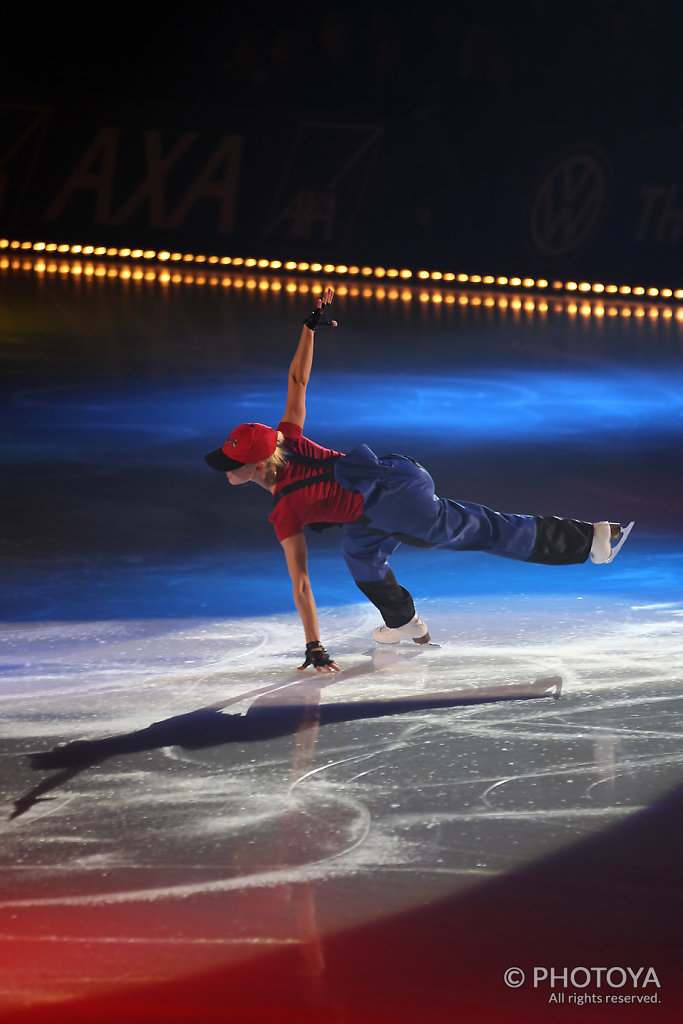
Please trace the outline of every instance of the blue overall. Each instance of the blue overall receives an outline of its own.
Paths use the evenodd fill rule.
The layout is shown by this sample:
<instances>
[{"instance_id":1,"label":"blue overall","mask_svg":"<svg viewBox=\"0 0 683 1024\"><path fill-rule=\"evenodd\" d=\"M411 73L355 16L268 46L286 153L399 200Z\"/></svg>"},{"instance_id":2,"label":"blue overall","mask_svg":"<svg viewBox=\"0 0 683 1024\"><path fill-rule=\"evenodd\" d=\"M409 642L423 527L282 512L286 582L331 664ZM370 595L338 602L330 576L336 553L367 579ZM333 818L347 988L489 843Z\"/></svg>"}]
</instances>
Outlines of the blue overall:
<instances>
[{"instance_id":1,"label":"blue overall","mask_svg":"<svg viewBox=\"0 0 683 1024\"><path fill-rule=\"evenodd\" d=\"M569 564L585 561L589 554L593 525L571 520L501 513L478 504L437 497L431 475L412 459L399 455L377 457L367 445L362 445L336 462L334 470L336 481L346 489L360 492L364 499L363 517L344 526L341 548L346 564L356 584L379 609L389 626L403 625L415 611L410 594L398 585L387 560L402 542L417 546L462 551L480 551L511 559L557 564Z\"/></svg>"}]
</instances>

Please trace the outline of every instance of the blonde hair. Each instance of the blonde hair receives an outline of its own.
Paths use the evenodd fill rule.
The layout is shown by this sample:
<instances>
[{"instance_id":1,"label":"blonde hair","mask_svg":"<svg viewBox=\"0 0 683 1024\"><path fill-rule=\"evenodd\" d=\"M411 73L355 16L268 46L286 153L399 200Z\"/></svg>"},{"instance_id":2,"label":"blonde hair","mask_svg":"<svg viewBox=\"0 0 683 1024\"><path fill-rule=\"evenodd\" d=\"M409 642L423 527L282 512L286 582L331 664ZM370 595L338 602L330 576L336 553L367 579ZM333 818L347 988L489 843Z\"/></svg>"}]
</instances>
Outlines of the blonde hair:
<instances>
[{"instance_id":1,"label":"blonde hair","mask_svg":"<svg viewBox=\"0 0 683 1024\"><path fill-rule=\"evenodd\" d=\"M288 454L287 443L284 434L278 430L277 435L277 440L275 452L264 461L264 472L267 484L273 484L277 478L278 472L285 465L288 460Z\"/></svg>"}]
</instances>

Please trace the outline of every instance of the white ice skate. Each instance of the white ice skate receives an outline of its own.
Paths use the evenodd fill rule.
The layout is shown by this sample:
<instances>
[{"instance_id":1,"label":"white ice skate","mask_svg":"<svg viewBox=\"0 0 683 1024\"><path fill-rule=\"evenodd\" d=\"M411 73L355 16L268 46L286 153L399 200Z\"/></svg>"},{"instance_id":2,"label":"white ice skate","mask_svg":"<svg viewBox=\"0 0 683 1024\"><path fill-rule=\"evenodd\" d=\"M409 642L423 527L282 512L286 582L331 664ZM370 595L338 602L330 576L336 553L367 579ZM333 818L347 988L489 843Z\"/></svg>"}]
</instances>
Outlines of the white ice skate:
<instances>
[{"instance_id":1,"label":"white ice skate","mask_svg":"<svg viewBox=\"0 0 683 1024\"><path fill-rule=\"evenodd\" d=\"M594 524L594 537L590 555L591 561L596 564L606 564L613 561L627 539L634 525L634 521L621 529L618 535L613 539L611 526L610 522L599 522Z\"/></svg>"},{"instance_id":2,"label":"white ice skate","mask_svg":"<svg viewBox=\"0 0 683 1024\"><path fill-rule=\"evenodd\" d=\"M394 628L384 625L373 629L373 637L378 643L387 644L395 644L404 639L412 639L415 643L426 644L430 642L430 637L427 626L417 613L409 622L399 627Z\"/></svg>"}]
</instances>

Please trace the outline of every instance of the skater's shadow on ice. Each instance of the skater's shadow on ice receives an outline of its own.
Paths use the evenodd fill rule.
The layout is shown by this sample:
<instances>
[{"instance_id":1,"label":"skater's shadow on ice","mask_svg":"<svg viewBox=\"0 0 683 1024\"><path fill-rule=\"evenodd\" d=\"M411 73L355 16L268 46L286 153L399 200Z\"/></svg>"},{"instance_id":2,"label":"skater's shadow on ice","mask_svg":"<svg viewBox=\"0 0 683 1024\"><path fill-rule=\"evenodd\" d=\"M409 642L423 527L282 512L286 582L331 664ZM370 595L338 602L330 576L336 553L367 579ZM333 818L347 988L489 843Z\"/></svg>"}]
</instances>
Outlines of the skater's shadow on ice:
<instances>
[{"instance_id":1,"label":"skater's shadow on ice","mask_svg":"<svg viewBox=\"0 0 683 1024\"><path fill-rule=\"evenodd\" d=\"M49 792L63 785L80 772L116 756L176 746L189 750L194 750L233 743L238 744L269 741L287 735L294 735L304 726L314 724L319 726L479 704L561 696L562 680L559 676L541 677L527 684L504 684L478 687L474 690L409 697L320 704L321 689L338 678L332 675L329 680L315 679L312 691L310 681L295 683L275 690L271 686L245 713L225 712L226 707L239 707L245 698L223 704L206 707L152 724L145 729L95 740L79 740L59 745L50 750L28 755L31 767L38 770L60 769L59 774L50 776L15 801L12 819L27 812ZM353 672L344 674L346 680Z\"/></svg>"}]
</instances>

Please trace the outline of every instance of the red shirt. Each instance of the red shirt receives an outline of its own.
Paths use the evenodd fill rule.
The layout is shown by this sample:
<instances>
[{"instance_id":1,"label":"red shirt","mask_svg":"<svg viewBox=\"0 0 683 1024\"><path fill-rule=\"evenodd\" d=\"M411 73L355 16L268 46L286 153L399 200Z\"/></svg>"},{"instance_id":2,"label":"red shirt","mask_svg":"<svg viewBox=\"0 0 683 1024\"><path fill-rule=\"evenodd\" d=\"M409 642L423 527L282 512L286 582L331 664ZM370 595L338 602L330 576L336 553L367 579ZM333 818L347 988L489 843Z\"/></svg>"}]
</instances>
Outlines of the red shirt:
<instances>
[{"instance_id":1,"label":"red shirt","mask_svg":"<svg viewBox=\"0 0 683 1024\"><path fill-rule=\"evenodd\" d=\"M345 490L333 478L305 486L286 494L278 500L269 518L273 524L277 538L281 541L302 531L305 525L313 523L344 523L353 521L361 515L364 503L361 493ZM323 447L304 437L300 426L284 421L277 426L287 440L287 445L294 457L279 471L274 496L276 500L278 493L290 484L319 475L334 468L334 462L330 461L327 465L311 465L296 460L297 455L313 459L339 457L342 453Z\"/></svg>"}]
</instances>

